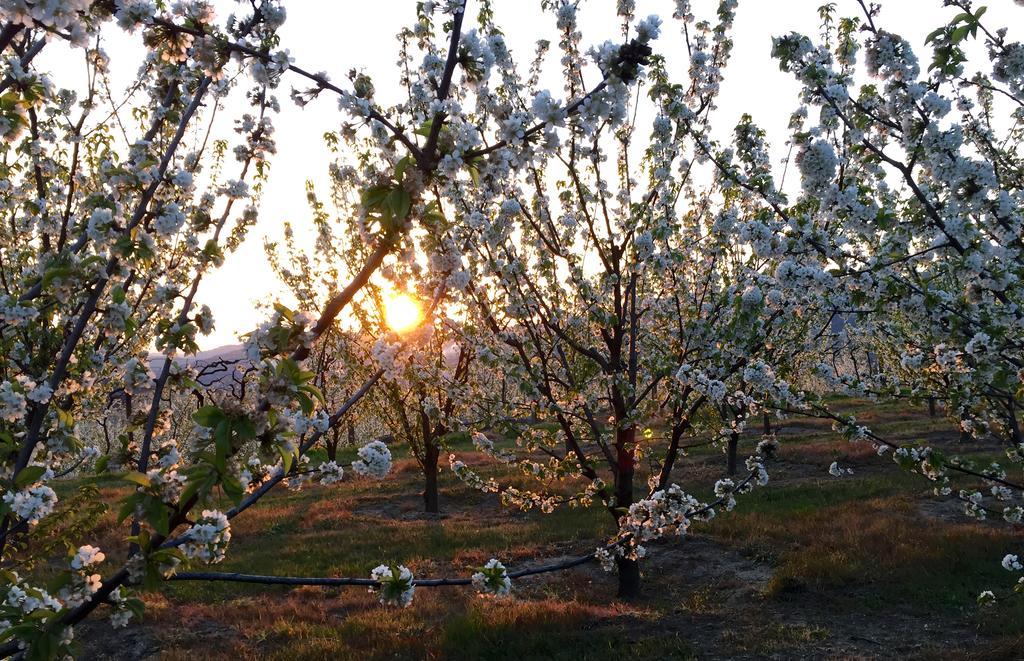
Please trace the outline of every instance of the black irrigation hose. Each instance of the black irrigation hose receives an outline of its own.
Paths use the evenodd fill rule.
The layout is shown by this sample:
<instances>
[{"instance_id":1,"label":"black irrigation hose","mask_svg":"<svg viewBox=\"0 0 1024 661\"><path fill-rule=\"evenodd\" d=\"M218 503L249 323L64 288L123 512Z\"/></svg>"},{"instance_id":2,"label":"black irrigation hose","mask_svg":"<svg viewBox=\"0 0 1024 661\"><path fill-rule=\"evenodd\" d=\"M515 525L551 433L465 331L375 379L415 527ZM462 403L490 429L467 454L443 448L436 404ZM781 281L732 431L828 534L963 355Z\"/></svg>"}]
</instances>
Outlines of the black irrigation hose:
<instances>
[{"instance_id":1,"label":"black irrigation hose","mask_svg":"<svg viewBox=\"0 0 1024 661\"><path fill-rule=\"evenodd\" d=\"M168 581L197 581L201 580L231 582L268 585L355 586L380 587L381 581L368 578L342 577L304 577L261 575L225 572L181 572L168 577ZM506 573L509 580L569 569L593 561L598 556L596 551L588 554L553 563L531 567ZM471 578L441 578L413 579L412 585L421 587L461 586L473 584ZM708 504L689 513L689 518L711 510L726 500L726 495ZM756 473L750 472L747 477L734 487L731 493L737 491L750 483ZM629 535L605 546L602 550L607 551L628 541Z\"/></svg>"}]
</instances>

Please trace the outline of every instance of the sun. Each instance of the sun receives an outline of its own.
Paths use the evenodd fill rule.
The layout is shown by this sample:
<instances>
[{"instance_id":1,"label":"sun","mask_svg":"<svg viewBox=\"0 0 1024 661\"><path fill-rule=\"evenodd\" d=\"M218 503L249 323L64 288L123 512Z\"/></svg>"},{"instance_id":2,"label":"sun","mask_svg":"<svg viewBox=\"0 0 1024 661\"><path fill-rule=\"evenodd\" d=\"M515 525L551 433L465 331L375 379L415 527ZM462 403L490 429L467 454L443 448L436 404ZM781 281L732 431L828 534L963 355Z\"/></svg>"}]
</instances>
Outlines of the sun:
<instances>
[{"instance_id":1,"label":"sun","mask_svg":"<svg viewBox=\"0 0 1024 661\"><path fill-rule=\"evenodd\" d=\"M385 321L392 330L398 333L404 333L418 326L422 320L423 314L420 306L414 298L404 293L395 293L387 297L384 302L385 310Z\"/></svg>"}]
</instances>

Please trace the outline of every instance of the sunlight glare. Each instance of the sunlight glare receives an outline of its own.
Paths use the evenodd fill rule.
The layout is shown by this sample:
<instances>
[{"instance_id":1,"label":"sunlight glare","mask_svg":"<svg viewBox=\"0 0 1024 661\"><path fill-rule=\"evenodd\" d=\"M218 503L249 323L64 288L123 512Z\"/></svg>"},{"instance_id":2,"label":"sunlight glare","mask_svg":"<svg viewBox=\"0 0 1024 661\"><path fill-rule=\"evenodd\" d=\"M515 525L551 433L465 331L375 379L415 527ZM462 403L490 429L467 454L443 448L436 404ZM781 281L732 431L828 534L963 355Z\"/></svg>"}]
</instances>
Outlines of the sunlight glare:
<instances>
[{"instance_id":1,"label":"sunlight glare","mask_svg":"<svg viewBox=\"0 0 1024 661\"><path fill-rule=\"evenodd\" d=\"M418 326L422 320L422 311L418 303L410 295L403 293L398 293L388 297L385 301L385 321L392 330L398 333L404 333Z\"/></svg>"}]
</instances>

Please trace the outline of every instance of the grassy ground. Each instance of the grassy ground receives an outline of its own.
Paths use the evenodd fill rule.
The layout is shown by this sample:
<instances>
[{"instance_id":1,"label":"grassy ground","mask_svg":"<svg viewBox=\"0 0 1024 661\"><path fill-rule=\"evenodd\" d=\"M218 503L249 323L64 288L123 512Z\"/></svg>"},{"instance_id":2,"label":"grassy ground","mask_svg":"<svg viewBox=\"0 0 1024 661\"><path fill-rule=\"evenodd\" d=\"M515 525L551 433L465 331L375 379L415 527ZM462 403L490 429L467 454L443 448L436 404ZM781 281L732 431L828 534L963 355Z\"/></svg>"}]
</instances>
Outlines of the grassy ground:
<instances>
[{"instance_id":1,"label":"grassy ground","mask_svg":"<svg viewBox=\"0 0 1024 661\"><path fill-rule=\"evenodd\" d=\"M780 435L783 444L769 486L742 498L737 509L698 526L688 538L655 544L644 566L644 596L631 604L615 599L615 578L592 565L517 581L514 599L498 601L477 598L466 588L419 589L410 609L385 609L363 588L291 588L176 582L145 596L148 611L144 623L115 634L100 622L79 628L93 658L383 658L550 659L781 658L1018 658L1024 635L1024 606L1016 602L995 610L979 610L974 601L981 589L1007 587L1014 579L998 565L1003 554L1022 551L1023 536L1002 525L973 522L930 494L930 485L863 447L839 441L824 423L787 421ZM380 561L402 562L419 576L464 575L493 556L514 567L592 550L614 527L603 510L565 509L550 515L515 512L443 475L441 518L422 515L416 466L406 458L397 462L397 478L379 482L358 479L336 487L277 492L235 521L229 558L218 570L273 574L366 576ZM956 440L949 423L901 407L845 402L866 423L890 436L941 444ZM704 448L691 454L675 480L702 498L724 469L724 456ZM994 444L978 443L965 450L983 459L999 452ZM826 473L836 458L855 475L836 479ZM461 458L482 463L484 458L460 451ZM106 533L113 540L123 533L111 524Z\"/></svg>"}]
</instances>

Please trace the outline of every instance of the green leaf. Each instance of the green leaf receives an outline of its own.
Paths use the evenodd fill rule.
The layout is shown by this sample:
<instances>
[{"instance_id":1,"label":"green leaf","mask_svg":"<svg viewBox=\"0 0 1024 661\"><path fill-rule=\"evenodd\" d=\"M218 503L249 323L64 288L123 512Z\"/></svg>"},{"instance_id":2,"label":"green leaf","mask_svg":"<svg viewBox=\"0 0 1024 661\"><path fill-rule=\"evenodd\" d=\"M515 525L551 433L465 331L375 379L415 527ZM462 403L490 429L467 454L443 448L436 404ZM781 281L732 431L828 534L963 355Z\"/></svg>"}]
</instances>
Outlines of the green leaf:
<instances>
[{"instance_id":1,"label":"green leaf","mask_svg":"<svg viewBox=\"0 0 1024 661\"><path fill-rule=\"evenodd\" d=\"M137 620L141 620L143 616L145 608L144 602L142 600L135 598L131 598L124 601L124 606L133 613L133 615Z\"/></svg>"},{"instance_id":2,"label":"green leaf","mask_svg":"<svg viewBox=\"0 0 1024 661\"><path fill-rule=\"evenodd\" d=\"M71 413L59 407L53 406L61 425L68 428L74 427L74 418Z\"/></svg>"},{"instance_id":3,"label":"green leaf","mask_svg":"<svg viewBox=\"0 0 1024 661\"><path fill-rule=\"evenodd\" d=\"M210 405L199 408L193 415L193 420L199 425L203 427L212 428L219 422L223 415L219 407Z\"/></svg>"},{"instance_id":4,"label":"green leaf","mask_svg":"<svg viewBox=\"0 0 1024 661\"><path fill-rule=\"evenodd\" d=\"M400 183L403 179L404 173L409 166L413 164L412 160L409 156L405 156L396 164L394 174L395 172L395 179Z\"/></svg>"},{"instance_id":5,"label":"green leaf","mask_svg":"<svg viewBox=\"0 0 1024 661\"><path fill-rule=\"evenodd\" d=\"M124 480L128 482L134 483L145 488L151 487L151 480L146 474L136 471L129 471L119 476Z\"/></svg>"},{"instance_id":6,"label":"green leaf","mask_svg":"<svg viewBox=\"0 0 1024 661\"><path fill-rule=\"evenodd\" d=\"M230 420L225 418L220 421L216 427L214 432L214 436L216 451L216 466L219 472L226 472L226 459L231 451L231 432L232 426Z\"/></svg>"},{"instance_id":7,"label":"green leaf","mask_svg":"<svg viewBox=\"0 0 1024 661\"><path fill-rule=\"evenodd\" d=\"M389 193L387 197L387 203L392 212L394 218L400 221L404 221L410 210L412 201L409 193L401 188L397 188Z\"/></svg>"},{"instance_id":8,"label":"green leaf","mask_svg":"<svg viewBox=\"0 0 1024 661\"><path fill-rule=\"evenodd\" d=\"M118 522L122 522L133 515L137 505L142 497L141 494L136 493L127 497L122 500L122 505L118 513Z\"/></svg>"},{"instance_id":9,"label":"green leaf","mask_svg":"<svg viewBox=\"0 0 1024 661\"><path fill-rule=\"evenodd\" d=\"M236 436L241 440L251 440L256 437L256 428L253 422L248 417L242 417L235 420L233 426L233 430Z\"/></svg>"},{"instance_id":10,"label":"green leaf","mask_svg":"<svg viewBox=\"0 0 1024 661\"><path fill-rule=\"evenodd\" d=\"M53 594L58 593L62 588L71 583L71 571L61 571L47 583L47 591Z\"/></svg>"},{"instance_id":11,"label":"green leaf","mask_svg":"<svg viewBox=\"0 0 1024 661\"><path fill-rule=\"evenodd\" d=\"M169 522L170 513L168 507L162 502L155 498L149 498L146 509L147 519L158 533L166 536L170 533Z\"/></svg>"},{"instance_id":12,"label":"green leaf","mask_svg":"<svg viewBox=\"0 0 1024 661\"><path fill-rule=\"evenodd\" d=\"M15 485L19 488L23 488L34 483L44 474L46 469L41 466L28 466L21 471L15 478Z\"/></svg>"},{"instance_id":13,"label":"green leaf","mask_svg":"<svg viewBox=\"0 0 1024 661\"><path fill-rule=\"evenodd\" d=\"M378 185L369 188L361 193L361 199L362 205L367 209L374 209L380 206L383 202L391 189L384 185Z\"/></svg>"},{"instance_id":14,"label":"green leaf","mask_svg":"<svg viewBox=\"0 0 1024 661\"><path fill-rule=\"evenodd\" d=\"M48 268L44 273L42 281L42 285L44 288L50 284L54 280L60 278L65 278L71 275L73 271L71 267L66 265L59 265Z\"/></svg>"},{"instance_id":15,"label":"green leaf","mask_svg":"<svg viewBox=\"0 0 1024 661\"><path fill-rule=\"evenodd\" d=\"M414 134L419 135L423 137L429 137L432 127L433 119L431 119L426 121L423 125L414 131Z\"/></svg>"},{"instance_id":16,"label":"green leaf","mask_svg":"<svg viewBox=\"0 0 1024 661\"><path fill-rule=\"evenodd\" d=\"M284 473L286 474L289 472L293 462L294 454L281 445L276 447L278 453L282 458Z\"/></svg>"},{"instance_id":17,"label":"green leaf","mask_svg":"<svg viewBox=\"0 0 1024 661\"><path fill-rule=\"evenodd\" d=\"M236 476L230 474L224 476L222 480L222 487L226 495L232 499L235 504L239 503L242 499L245 493L240 482Z\"/></svg>"},{"instance_id":18,"label":"green leaf","mask_svg":"<svg viewBox=\"0 0 1024 661\"><path fill-rule=\"evenodd\" d=\"M303 392L297 392L296 396L303 414L307 416L311 414L314 408L312 399Z\"/></svg>"}]
</instances>

